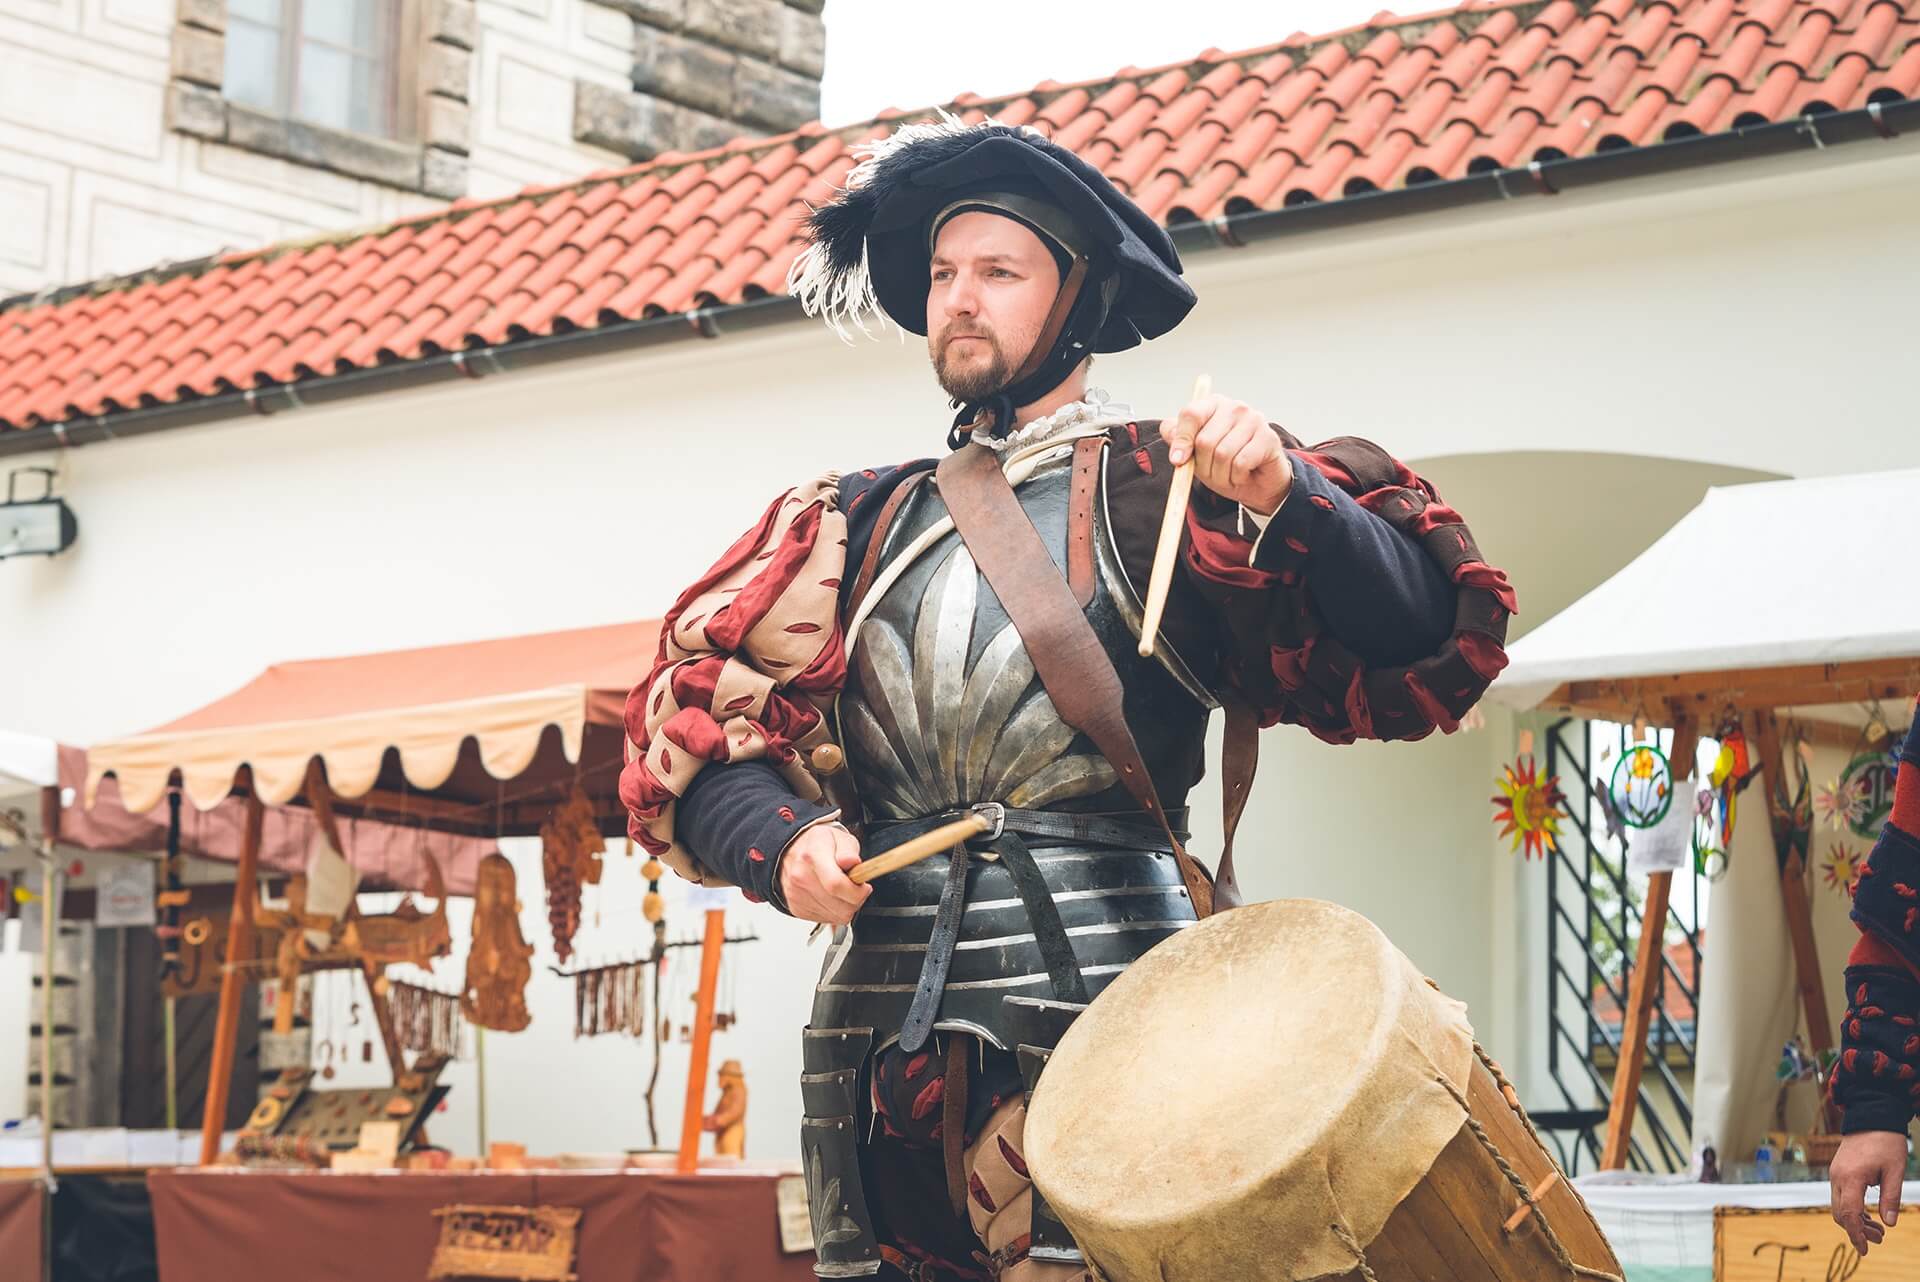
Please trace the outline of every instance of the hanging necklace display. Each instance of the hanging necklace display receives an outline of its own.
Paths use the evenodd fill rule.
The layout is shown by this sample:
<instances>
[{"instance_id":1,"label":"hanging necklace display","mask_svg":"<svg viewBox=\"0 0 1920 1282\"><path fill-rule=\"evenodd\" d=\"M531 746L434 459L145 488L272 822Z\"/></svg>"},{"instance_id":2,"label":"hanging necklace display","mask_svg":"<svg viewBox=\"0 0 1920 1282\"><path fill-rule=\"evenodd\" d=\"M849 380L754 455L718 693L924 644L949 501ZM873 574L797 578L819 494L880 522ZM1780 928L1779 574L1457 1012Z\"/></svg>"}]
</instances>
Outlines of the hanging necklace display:
<instances>
[{"instance_id":1,"label":"hanging necklace display","mask_svg":"<svg viewBox=\"0 0 1920 1282\"><path fill-rule=\"evenodd\" d=\"M464 1030L466 1025L461 1013L459 995L408 982L391 981L384 998L401 1049L450 1060L464 1057Z\"/></svg>"},{"instance_id":2,"label":"hanging necklace display","mask_svg":"<svg viewBox=\"0 0 1920 1282\"><path fill-rule=\"evenodd\" d=\"M649 960L634 960L574 972L576 1017L575 1039L613 1033L641 1036L647 1031L645 989Z\"/></svg>"},{"instance_id":3,"label":"hanging necklace display","mask_svg":"<svg viewBox=\"0 0 1920 1282\"><path fill-rule=\"evenodd\" d=\"M1613 771L1608 790L1609 799L1627 826L1640 829L1651 828L1667 815L1673 801L1672 770L1667 757L1658 747L1650 743L1636 743L1626 749Z\"/></svg>"}]
</instances>

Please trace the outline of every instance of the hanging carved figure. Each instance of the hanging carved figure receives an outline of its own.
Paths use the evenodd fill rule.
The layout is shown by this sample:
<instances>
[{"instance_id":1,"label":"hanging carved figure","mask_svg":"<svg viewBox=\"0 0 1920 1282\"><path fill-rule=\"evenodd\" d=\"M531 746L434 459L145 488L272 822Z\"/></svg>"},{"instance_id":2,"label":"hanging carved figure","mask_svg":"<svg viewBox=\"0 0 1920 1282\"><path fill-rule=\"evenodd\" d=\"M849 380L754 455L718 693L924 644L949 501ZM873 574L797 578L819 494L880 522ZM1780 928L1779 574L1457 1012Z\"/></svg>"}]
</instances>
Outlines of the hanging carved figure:
<instances>
[{"instance_id":1,"label":"hanging carved figure","mask_svg":"<svg viewBox=\"0 0 1920 1282\"><path fill-rule=\"evenodd\" d=\"M531 1018L523 995L531 974L532 946L527 943L520 928L515 874L511 863L497 851L482 859L477 870L472 938L460 1007L468 1021L480 1027L503 1032L517 1032L527 1027Z\"/></svg>"}]
</instances>

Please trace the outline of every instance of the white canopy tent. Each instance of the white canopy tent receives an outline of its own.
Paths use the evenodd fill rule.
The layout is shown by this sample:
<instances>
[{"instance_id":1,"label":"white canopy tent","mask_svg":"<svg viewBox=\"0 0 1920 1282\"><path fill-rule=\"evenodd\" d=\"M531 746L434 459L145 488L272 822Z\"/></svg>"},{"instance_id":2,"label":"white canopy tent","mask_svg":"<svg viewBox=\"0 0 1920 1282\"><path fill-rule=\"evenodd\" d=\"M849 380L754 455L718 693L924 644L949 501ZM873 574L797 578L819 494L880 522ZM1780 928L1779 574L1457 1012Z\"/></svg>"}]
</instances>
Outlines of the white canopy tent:
<instances>
[{"instance_id":1,"label":"white canopy tent","mask_svg":"<svg viewBox=\"0 0 1920 1282\"><path fill-rule=\"evenodd\" d=\"M1640 688L1648 704L1679 692L1675 681L1690 674L1725 674L1832 667L1840 678L1871 663L1920 668L1920 596L1897 590L1892 563L1896 516L1920 498L1920 469L1711 488L1699 504L1633 562L1509 647L1510 661L1489 696L1510 707L1581 706L1608 693L1595 687Z\"/></svg>"},{"instance_id":2,"label":"white canopy tent","mask_svg":"<svg viewBox=\"0 0 1920 1282\"><path fill-rule=\"evenodd\" d=\"M1920 469L1717 487L1637 559L1510 647L1511 662L1489 694L1509 707L1675 726L1675 775L1692 765L1693 745L1731 712L1742 718L1765 776L1750 790L1727 875L1713 885L1699 1000L1693 1146L1716 1145L1725 1159L1772 1125L1775 1061L1804 1009L1808 1037L1817 1050L1833 1043L1828 996L1842 997L1838 963L1853 938L1844 894L1817 894L1800 856L1777 853L1765 819L1782 802L1771 790L1784 771L1776 713L1792 710L1801 719L1855 723L1807 735L1815 772L1836 773L1870 706L1884 700L1890 717L1920 688L1920 597L1894 572L1898 517L1920 494ZM1624 1022L1606 1164L1620 1165L1633 1124L1660 931L1644 931ZM1655 874L1647 888L1646 921L1665 921L1669 874ZM1822 973L1821 954L1835 962Z\"/></svg>"}]
</instances>

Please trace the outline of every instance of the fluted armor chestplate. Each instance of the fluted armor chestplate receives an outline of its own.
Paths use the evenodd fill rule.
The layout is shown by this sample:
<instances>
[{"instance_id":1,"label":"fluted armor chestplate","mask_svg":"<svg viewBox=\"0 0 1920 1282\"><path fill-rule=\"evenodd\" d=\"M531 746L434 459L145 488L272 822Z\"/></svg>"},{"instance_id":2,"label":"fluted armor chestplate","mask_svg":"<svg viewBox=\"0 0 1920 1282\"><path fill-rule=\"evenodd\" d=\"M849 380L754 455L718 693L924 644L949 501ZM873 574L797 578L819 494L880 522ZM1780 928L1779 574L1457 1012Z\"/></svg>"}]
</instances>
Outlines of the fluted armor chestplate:
<instances>
[{"instance_id":1,"label":"fluted armor chestplate","mask_svg":"<svg viewBox=\"0 0 1920 1282\"><path fill-rule=\"evenodd\" d=\"M1100 814L1136 812L1137 803L1089 739L1059 719L1014 627L957 533L948 528L884 590L853 638L848 681L837 708L841 738L869 823L878 826L994 801L1018 808ZM1137 957L1195 918L1174 857L1164 852L1034 837L1026 839L1053 897L1089 993L1096 992ZM837 935L816 993L812 1024L815 1028L872 1027L881 1046L897 1032L908 1011L948 869L948 857L938 856L877 879L848 941ZM1138 656L1139 599L1113 552L1102 502L1094 505L1095 585L1087 619L1122 680L1125 712L1162 800L1176 810L1201 771L1208 696L1177 662ZM1051 996L1046 969L1011 876L1002 865L975 857L969 868L961 929L935 1027L975 1032L1009 1048L1002 998ZM1046 462L1015 490L1060 573L1066 567L1071 460ZM934 485L926 485L901 507L885 537L884 566L947 516Z\"/></svg>"}]
</instances>

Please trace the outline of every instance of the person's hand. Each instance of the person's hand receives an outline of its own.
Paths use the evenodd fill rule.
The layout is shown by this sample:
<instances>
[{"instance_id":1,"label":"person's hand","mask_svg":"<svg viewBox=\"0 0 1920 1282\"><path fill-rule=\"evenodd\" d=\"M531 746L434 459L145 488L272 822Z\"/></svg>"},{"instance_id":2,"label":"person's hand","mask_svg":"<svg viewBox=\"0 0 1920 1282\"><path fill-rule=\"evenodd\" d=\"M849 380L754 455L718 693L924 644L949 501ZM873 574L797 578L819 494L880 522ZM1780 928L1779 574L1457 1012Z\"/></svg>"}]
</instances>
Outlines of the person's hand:
<instances>
[{"instance_id":1,"label":"person's hand","mask_svg":"<svg viewBox=\"0 0 1920 1282\"><path fill-rule=\"evenodd\" d=\"M1169 461L1176 467L1192 457L1195 479L1212 492L1263 515L1271 515L1286 498L1292 483L1292 465L1279 436L1264 416L1242 402L1210 393L1191 402L1173 419L1161 422L1160 432L1169 445Z\"/></svg>"},{"instance_id":2,"label":"person's hand","mask_svg":"<svg viewBox=\"0 0 1920 1282\"><path fill-rule=\"evenodd\" d=\"M1862 1131L1845 1137L1830 1166L1832 1217L1846 1233L1856 1252L1865 1257L1870 1243L1882 1242L1887 1228L1896 1224L1908 1154L1908 1142L1905 1134L1883 1131ZM1865 1209L1865 1191L1876 1183L1880 1187L1879 1212L1885 1228Z\"/></svg>"},{"instance_id":3,"label":"person's hand","mask_svg":"<svg viewBox=\"0 0 1920 1282\"><path fill-rule=\"evenodd\" d=\"M798 918L834 926L849 923L871 893L871 886L856 884L845 874L861 861L859 841L837 821L812 825L792 840L781 857L779 871L781 893L790 914Z\"/></svg>"}]
</instances>

